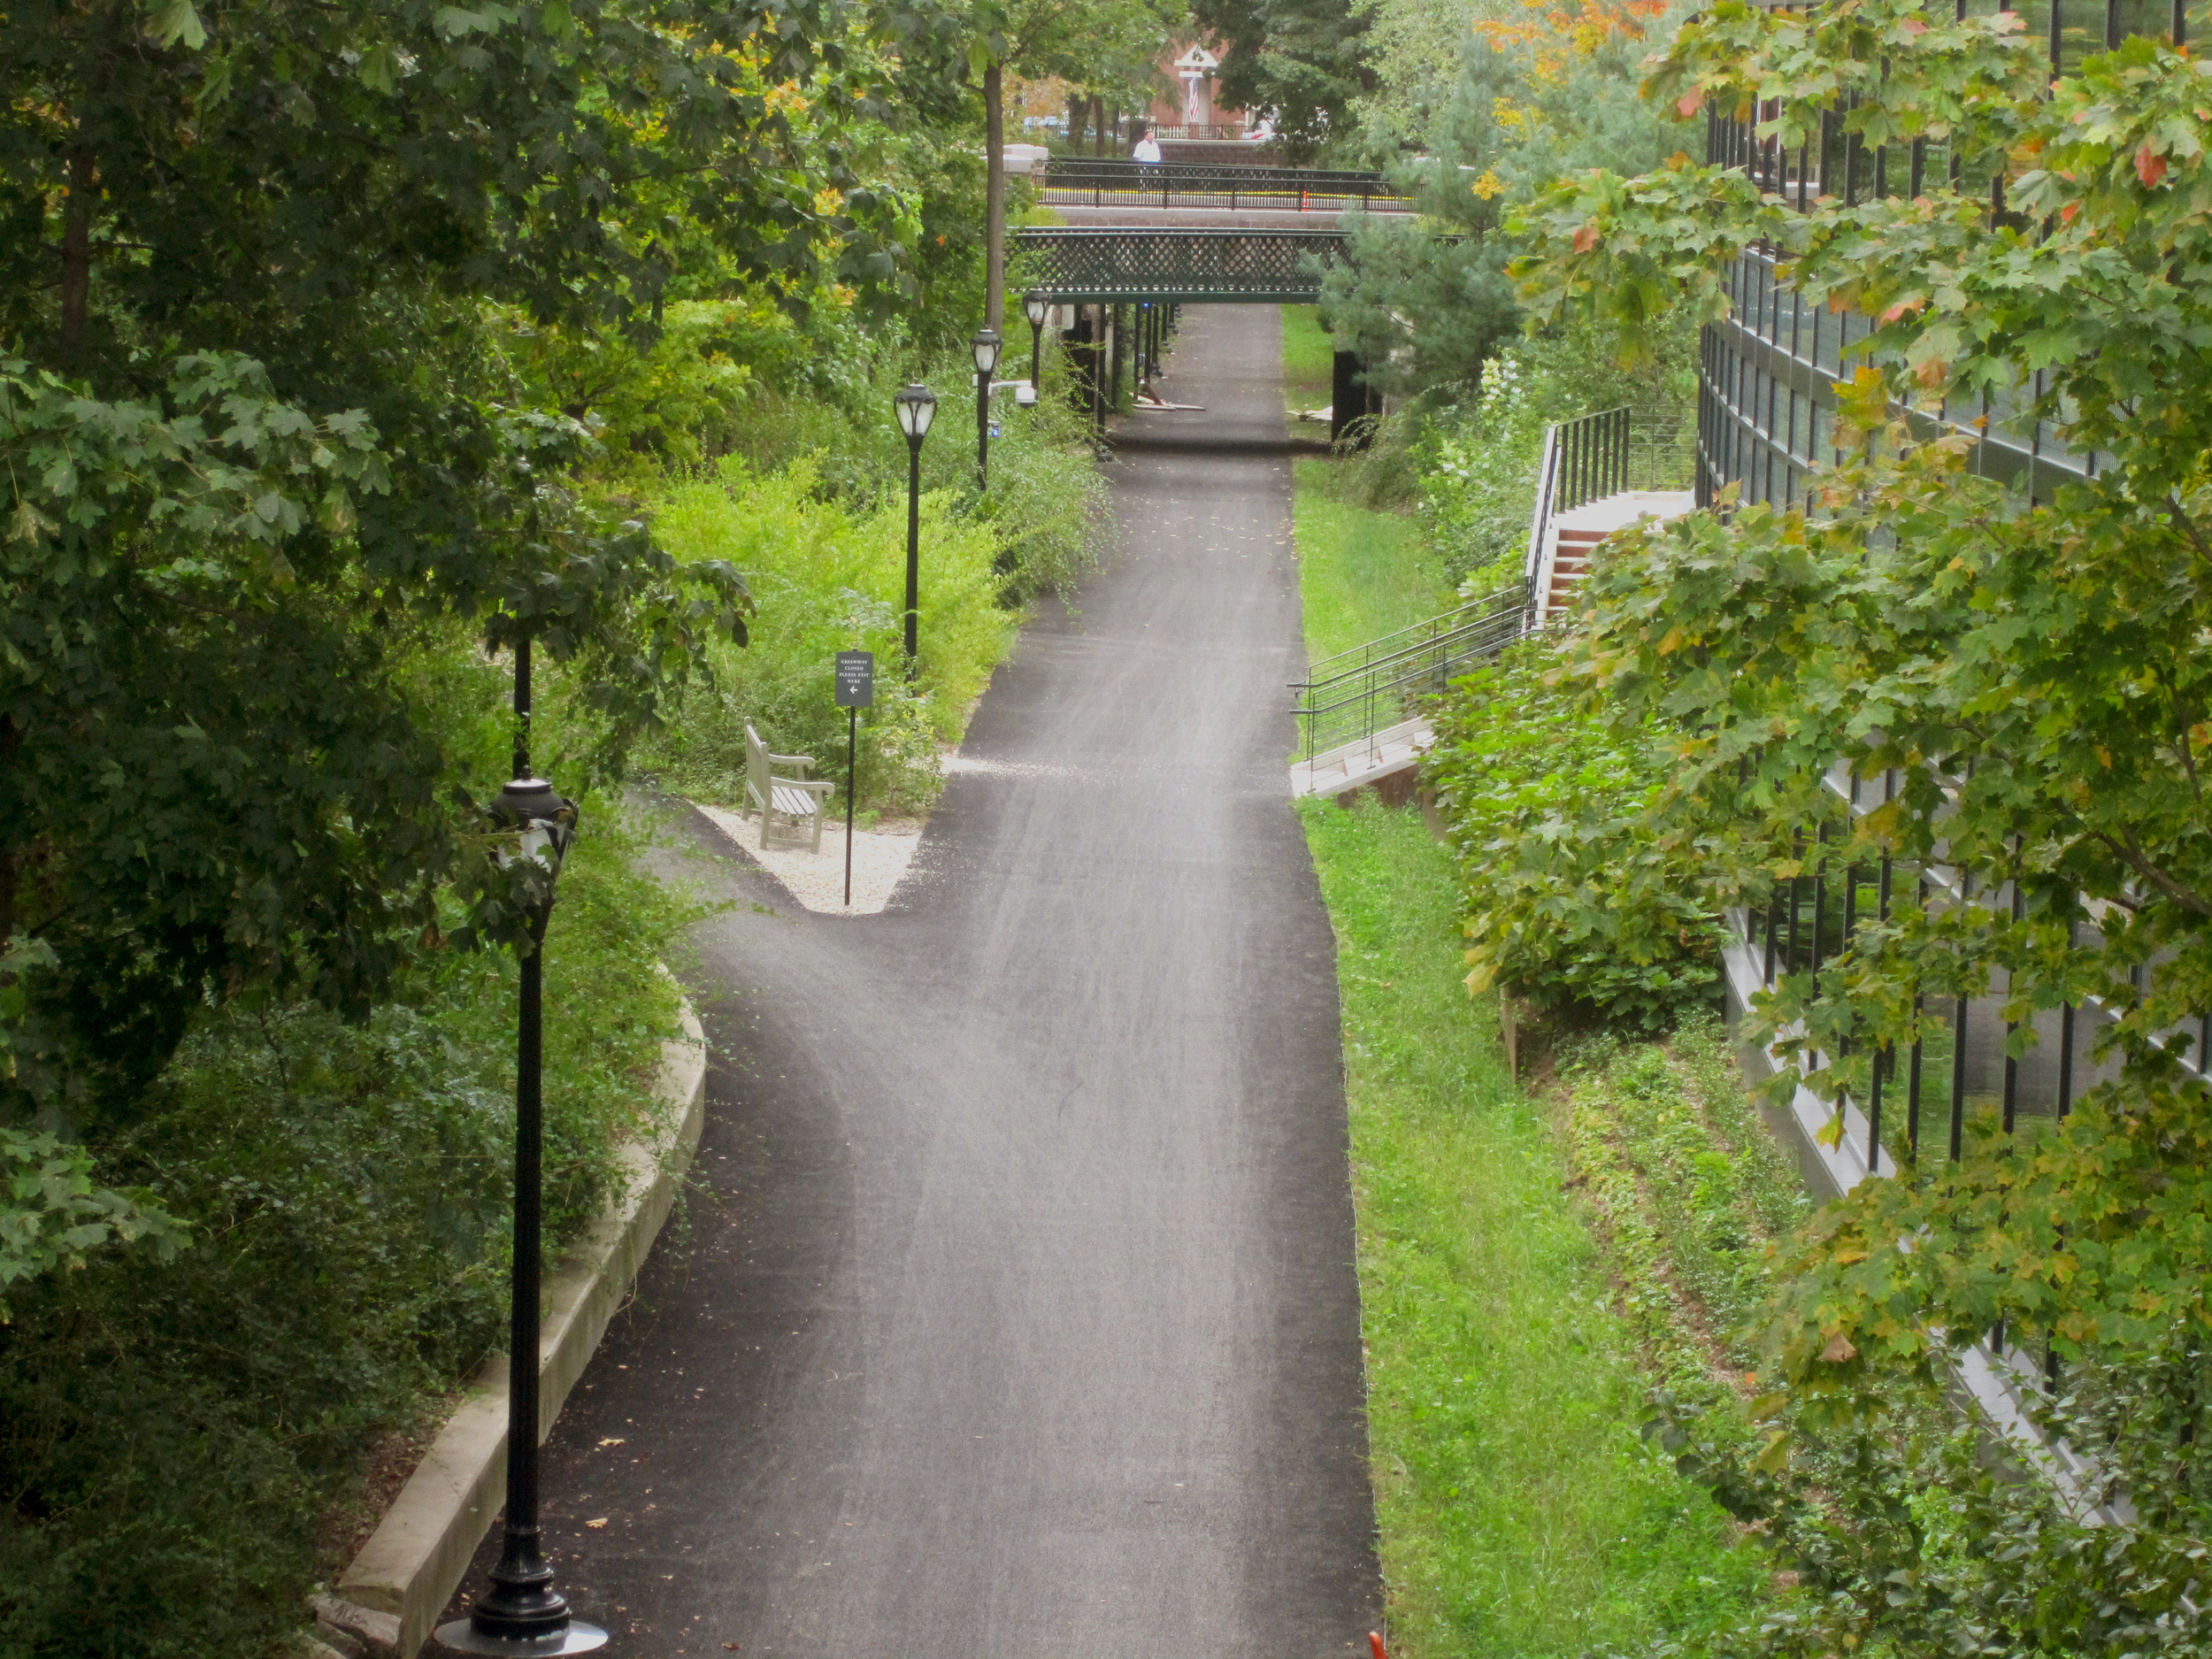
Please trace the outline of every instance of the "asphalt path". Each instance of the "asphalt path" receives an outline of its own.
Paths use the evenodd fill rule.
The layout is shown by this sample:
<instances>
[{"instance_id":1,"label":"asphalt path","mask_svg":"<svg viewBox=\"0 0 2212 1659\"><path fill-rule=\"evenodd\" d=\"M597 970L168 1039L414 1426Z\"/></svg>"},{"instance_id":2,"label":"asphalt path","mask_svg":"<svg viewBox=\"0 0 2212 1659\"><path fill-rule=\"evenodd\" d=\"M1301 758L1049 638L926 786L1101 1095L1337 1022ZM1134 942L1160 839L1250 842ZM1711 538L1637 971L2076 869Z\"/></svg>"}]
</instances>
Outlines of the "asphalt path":
<instances>
[{"instance_id":1,"label":"asphalt path","mask_svg":"<svg viewBox=\"0 0 2212 1659\"><path fill-rule=\"evenodd\" d=\"M1302 665L1274 309L1191 307L1164 383L1204 411L1143 415L1123 424L1113 479L1119 549L1076 600L1033 623L990 686L910 877L882 916L849 919L801 912L701 819L691 820L710 886L737 903L702 930L696 992L716 1054L695 1192L557 1425L543 1462L549 1548L577 1611L615 1632L613 1652L943 1659L1304 1659L1361 1650L1378 1616L1333 939L1286 788L1286 686Z\"/></svg>"}]
</instances>

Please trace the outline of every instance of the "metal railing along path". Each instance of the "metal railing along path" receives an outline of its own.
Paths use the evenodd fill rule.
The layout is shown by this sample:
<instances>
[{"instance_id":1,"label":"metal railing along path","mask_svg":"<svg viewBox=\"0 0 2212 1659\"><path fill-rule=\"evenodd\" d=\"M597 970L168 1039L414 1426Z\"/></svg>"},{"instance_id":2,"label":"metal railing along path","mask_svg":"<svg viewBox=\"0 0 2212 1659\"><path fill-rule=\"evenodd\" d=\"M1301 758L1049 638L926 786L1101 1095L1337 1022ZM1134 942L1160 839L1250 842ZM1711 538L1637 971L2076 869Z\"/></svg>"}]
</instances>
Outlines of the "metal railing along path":
<instances>
[{"instance_id":1,"label":"metal railing along path","mask_svg":"<svg viewBox=\"0 0 2212 1659\"><path fill-rule=\"evenodd\" d=\"M1451 679L1519 638L1524 631L1526 596L1517 584L1312 665L1307 681L1294 686L1304 759L1364 740L1415 715L1422 700L1443 691Z\"/></svg>"}]
</instances>

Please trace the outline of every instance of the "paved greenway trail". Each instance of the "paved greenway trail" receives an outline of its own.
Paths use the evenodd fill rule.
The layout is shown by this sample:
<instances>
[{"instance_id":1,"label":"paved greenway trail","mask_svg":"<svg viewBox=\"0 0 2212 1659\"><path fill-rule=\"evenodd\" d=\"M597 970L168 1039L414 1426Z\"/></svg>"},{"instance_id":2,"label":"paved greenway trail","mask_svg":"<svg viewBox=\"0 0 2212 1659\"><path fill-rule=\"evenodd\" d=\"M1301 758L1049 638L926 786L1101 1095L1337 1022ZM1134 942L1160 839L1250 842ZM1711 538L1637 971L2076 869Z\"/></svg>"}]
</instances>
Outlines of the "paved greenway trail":
<instances>
[{"instance_id":1,"label":"paved greenway trail","mask_svg":"<svg viewBox=\"0 0 2212 1659\"><path fill-rule=\"evenodd\" d=\"M1167 384L1207 411L1134 418L1112 469L1121 548L1067 614L1034 623L985 698L910 878L884 916L849 919L800 912L734 856L708 867L738 907L703 929L703 1010L719 1051L688 1240L672 1233L560 1423L546 1463L549 1545L579 1613L610 1625L623 1655L723 1653L853 1659L1313 1659L1361 1652L1377 1612L1333 941L1286 785L1286 687L1302 664L1274 309L1191 307Z\"/></svg>"}]
</instances>

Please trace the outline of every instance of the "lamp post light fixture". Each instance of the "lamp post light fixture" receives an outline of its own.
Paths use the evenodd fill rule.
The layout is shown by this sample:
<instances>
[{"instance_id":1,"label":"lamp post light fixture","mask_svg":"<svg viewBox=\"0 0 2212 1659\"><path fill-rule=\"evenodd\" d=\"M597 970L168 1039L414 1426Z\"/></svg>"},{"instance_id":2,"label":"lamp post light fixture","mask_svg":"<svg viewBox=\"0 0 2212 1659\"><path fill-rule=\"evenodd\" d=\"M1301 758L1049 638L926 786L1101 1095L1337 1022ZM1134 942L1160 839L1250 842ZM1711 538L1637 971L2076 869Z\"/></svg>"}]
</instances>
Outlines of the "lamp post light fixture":
<instances>
[{"instance_id":1,"label":"lamp post light fixture","mask_svg":"<svg viewBox=\"0 0 2212 1659\"><path fill-rule=\"evenodd\" d=\"M910 449L909 503L903 645L907 677L911 680L917 668L918 594L918 520L919 457L923 442L933 420L938 399L927 387L915 382L902 388L894 395L895 415Z\"/></svg>"},{"instance_id":2,"label":"lamp post light fixture","mask_svg":"<svg viewBox=\"0 0 2212 1659\"><path fill-rule=\"evenodd\" d=\"M1033 288L1025 292L1024 304L1025 313L1033 330L1033 357L1031 385L1041 391L1041 331L1050 308L1047 296L1042 289Z\"/></svg>"},{"instance_id":3,"label":"lamp post light fixture","mask_svg":"<svg viewBox=\"0 0 2212 1659\"><path fill-rule=\"evenodd\" d=\"M987 327L978 330L971 342L977 375L977 413L978 480L979 488L987 488L988 419L988 396L1002 342L998 331Z\"/></svg>"},{"instance_id":4,"label":"lamp post light fixture","mask_svg":"<svg viewBox=\"0 0 2212 1659\"><path fill-rule=\"evenodd\" d=\"M503 1551L488 1591L477 1598L468 1617L438 1628L437 1639L449 1650L478 1655L546 1655L590 1653L608 1640L605 1631L572 1619L542 1553L539 1514L542 1104L542 949L561 864L575 832L578 809L531 772L528 747L531 696L530 644L526 639L516 649L514 773L492 806L492 817L507 837L494 858L505 869L529 862L528 951L519 956L513 1250L511 1286L509 1413Z\"/></svg>"}]
</instances>

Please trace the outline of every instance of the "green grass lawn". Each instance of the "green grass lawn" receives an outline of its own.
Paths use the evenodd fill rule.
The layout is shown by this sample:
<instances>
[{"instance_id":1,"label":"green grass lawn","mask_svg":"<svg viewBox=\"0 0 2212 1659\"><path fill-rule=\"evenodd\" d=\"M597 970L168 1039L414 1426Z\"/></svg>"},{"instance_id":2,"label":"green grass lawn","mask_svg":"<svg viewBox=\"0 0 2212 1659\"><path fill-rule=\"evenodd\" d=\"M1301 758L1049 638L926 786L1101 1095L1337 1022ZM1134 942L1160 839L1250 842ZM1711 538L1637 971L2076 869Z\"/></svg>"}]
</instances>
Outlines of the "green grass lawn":
<instances>
[{"instance_id":1,"label":"green grass lawn","mask_svg":"<svg viewBox=\"0 0 2212 1659\"><path fill-rule=\"evenodd\" d=\"M1295 465L1294 519L1309 657L1317 661L1439 613L1453 605L1456 595L1416 521L1407 514L1368 508L1344 498L1331 487L1343 461L1309 457ZM1329 401L1333 346L1311 306L1283 307L1283 374L1290 408L1319 406Z\"/></svg>"},{"instance_id":2,"label":"green grass lawn","mask_svg":"<svg viewBox=\"0 0 2212 1659\"><path fill-rule=\"evenodd\" d=\"M1352 811L1310 800L1302 810L1339 945L1372 1460L1393 1652L1402 1659L1524 1658L1626 1649L1655 1638L1693 1639L1750 1610L1764 1572L1757 1551L1732 1545L1725 1517L1638 1437L1643 1382L1590 1229L1563 1187L1565 1154L1548 1111L1517 1092L1504 1074L1494 997L1471 1000L1461 980L1452 864L1417 815L1367 801Z\"/></svg>"},{"instance_id":3,"label":"green grass lawn","mask_svg":"<svg viewBox=\"0 0 2212 1659\"><path fill-rule=\"evenodd\" d=\"M1288 304L1281 308L1285 390L1287 411L1329 405L1333 396L1333 344L1329 335L1319 325L1317 306ZM1318 429L1310 424L1300 428L1294 421L1294 430L1312 436Z\"/></svg>"},{"instance_id":4,"label":"green grass lawn","mask_svg":"<svg viewBox=\"0 0 2212 1659\"><path fill-rule=\"evenodd\" d=\"M1341 499L1331 490L1333 470L1346 464L1333 459L1308 458L1295 463L1294 520L1308 650L1316 661L1448 610L1456 599L1439 557L1431 550L1417 522L1404 514L1369 508Z\"/></svg>"}]
</instances>

